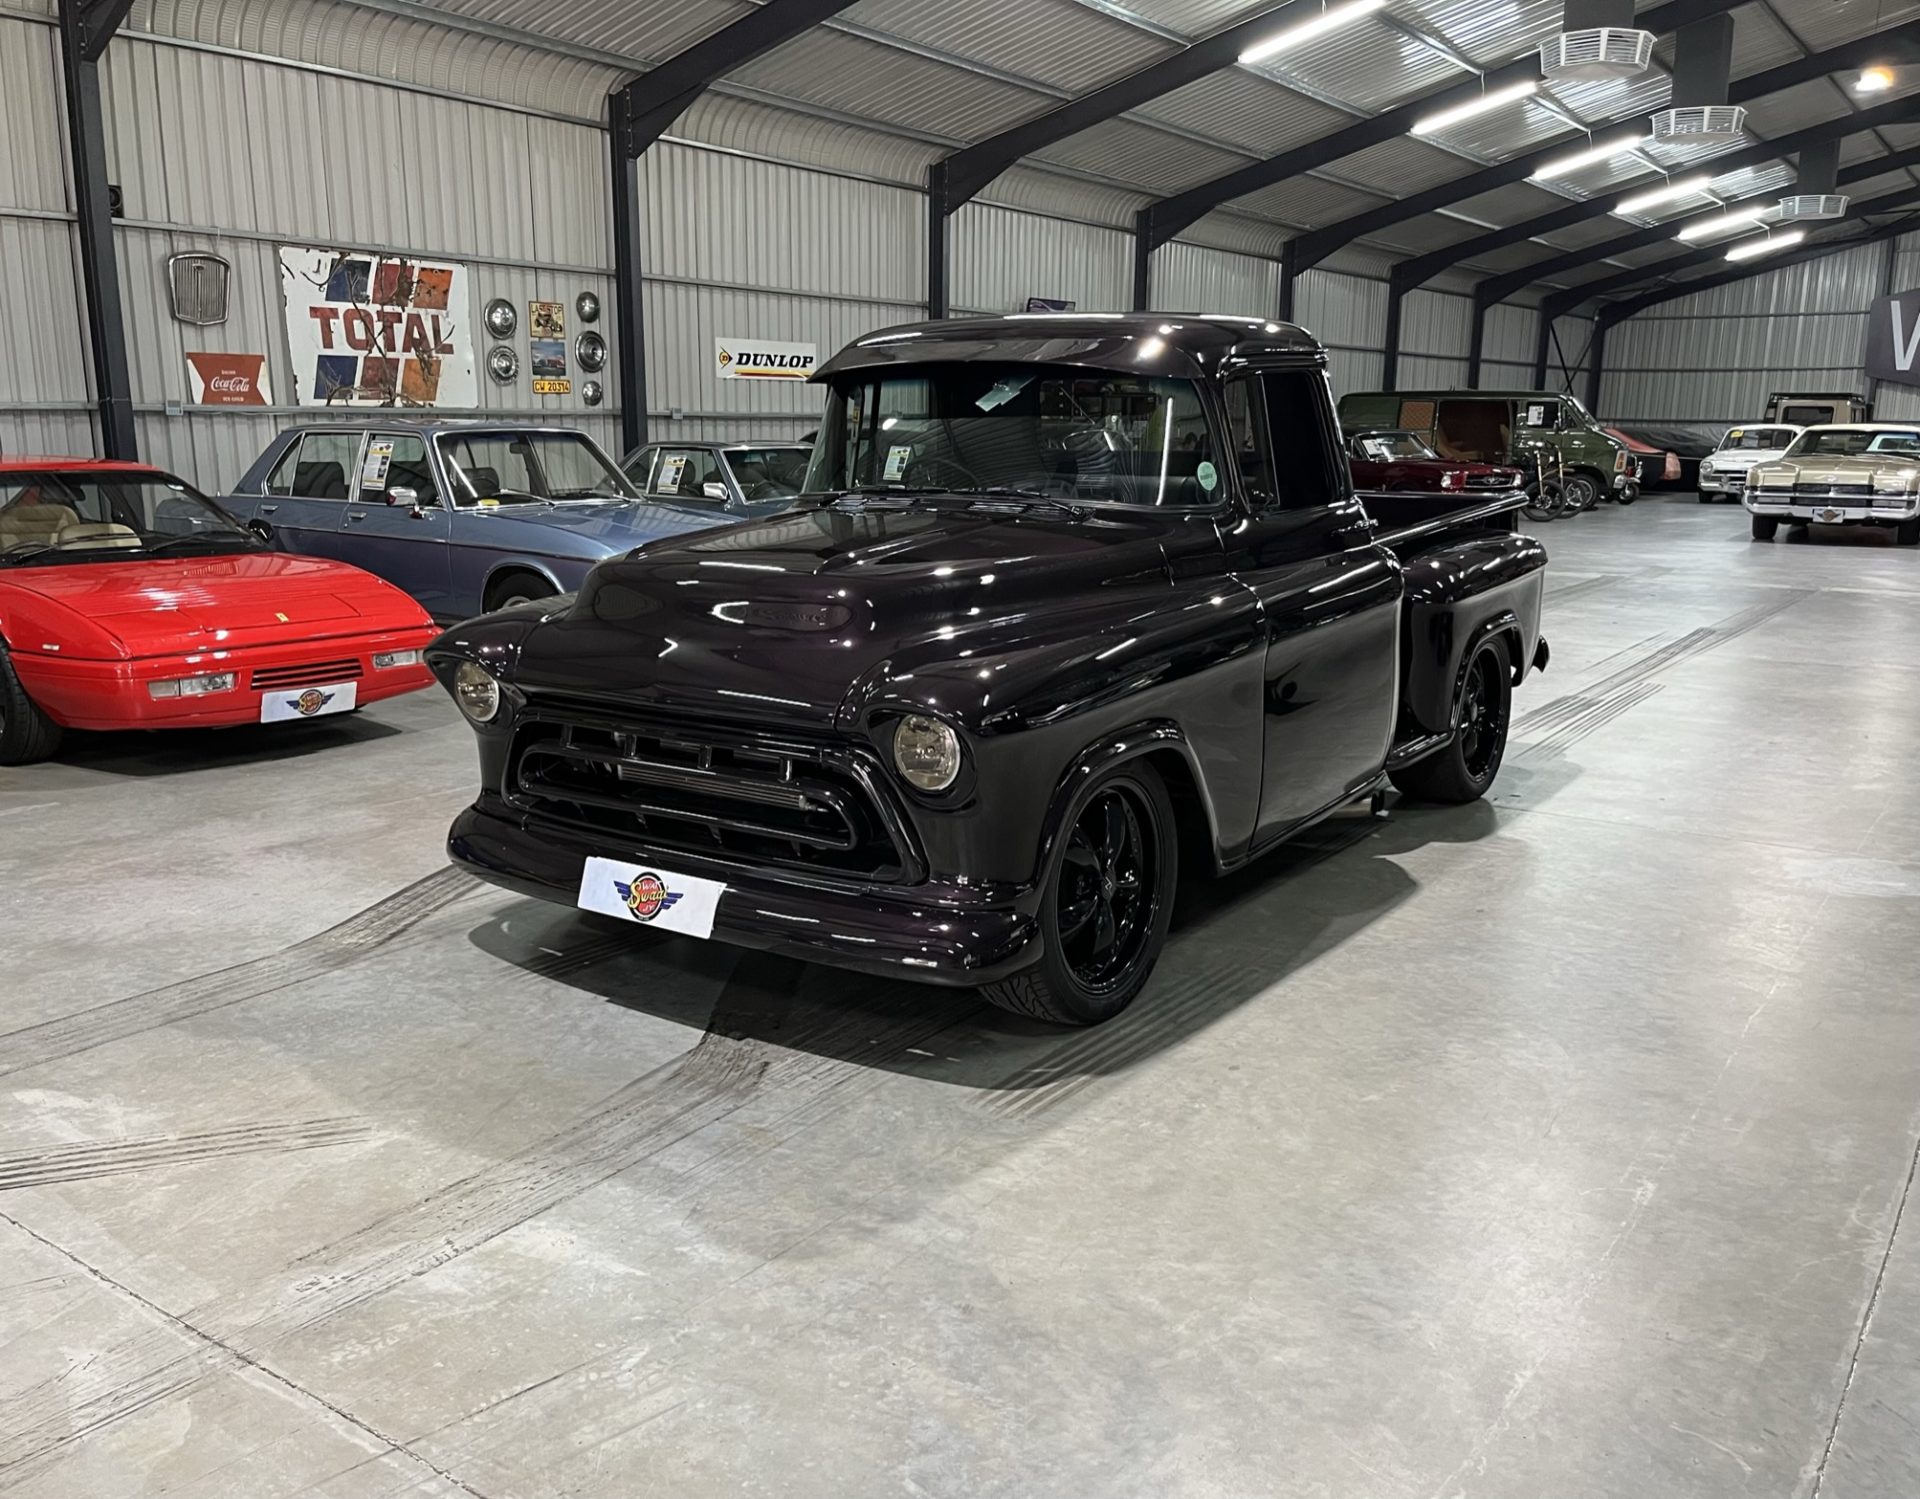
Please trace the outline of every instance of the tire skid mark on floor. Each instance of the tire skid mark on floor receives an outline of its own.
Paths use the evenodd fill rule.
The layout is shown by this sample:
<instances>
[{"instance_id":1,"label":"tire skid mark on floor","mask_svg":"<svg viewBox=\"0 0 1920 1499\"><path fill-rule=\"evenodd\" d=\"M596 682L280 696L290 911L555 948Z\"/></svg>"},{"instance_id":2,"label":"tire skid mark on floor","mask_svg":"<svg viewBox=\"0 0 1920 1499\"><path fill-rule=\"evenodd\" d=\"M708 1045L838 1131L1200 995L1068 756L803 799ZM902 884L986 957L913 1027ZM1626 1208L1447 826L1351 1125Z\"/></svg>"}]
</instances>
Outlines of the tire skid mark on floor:
<instances>
[{"instance_id":1,"label":"tire skid mark on floor","mask_svg":"<svg viewBox=\"0 0 1920 1499\"><path fill-rule=\"evenodd\" d=\"M924 1042L979 1005L970 993L930 1004L920 990L888 985L885 1005L836 1006L830 996L801 1005L785 973L773 984L733 986L692 1049L622 1087L587 1114L510 1158L486 1167L312 1253L247 1291L171 1316L205 1341L183 1351L178 1330L159 1326L96 1353L85 1362L0 1402L0 1489L11 1489L62 1456L69 1445L242 1362L270 1370L272 1349L290 1338L434 1270L769 1095L791 1096L788 1118L814 1120L880 1082L879 1065ZM778 1145L778 1131L765 1138L764 1149Z\"/></svg>"},{"instance_id":2,"label":"tire skid mark on floor","mask_svg":"<svg viewBox=\"0 0 1920 1499\"><path fill-rule=\"evenodd\" d=\"M375 1133L371 1122L361 1116L249 1124L192 1133L152 1135L64 1145L0 1157L0 1192L228 1158L244 1154L283 1153L364 1142Z\"/></svg>"},{"instance_id":3,"label":"tire skid mark on floor","mask_svg":"<svg viewBox=\"0 0 1920 1499\"><path fill-rule=\"evenodd\" d=\"M336 925L280 952L0 1035L0 1077L81 1053L114 1041L271 993L357 961L399 937L445 907L485 887L465 871L450 866L420 879Z\"/></svg>"},{"instance_id":4,"label":"tire skid mark on floor","mask_svg":"<svg viewBox=\"0 0 1920 1499\"><path fill-rule=\"evenodd\" d=\"M1672 667L1748 633L1813 594L1816 590L1794 589L1786 597L1758 604L1630 657L1627 663L1593 685L1555 699L1517 719L1513 735L1533 739L1536 744L1516 750L1516 756L1559 753L1659 690L1650 680Z\"/></svg>"},{"instance_id":5,"label":"tire skid mark on floor","mask_svg":"<svg viewBox=\"0 0 1920 1499\"><path fill-rule=\"evenodd\" d=\"M1586 578L1556 586L1550 573L1544 596L1546 604L1558 604L1622 581L1625 575L1619 574L1604 574Z\"/></svg>"}]
</instances>

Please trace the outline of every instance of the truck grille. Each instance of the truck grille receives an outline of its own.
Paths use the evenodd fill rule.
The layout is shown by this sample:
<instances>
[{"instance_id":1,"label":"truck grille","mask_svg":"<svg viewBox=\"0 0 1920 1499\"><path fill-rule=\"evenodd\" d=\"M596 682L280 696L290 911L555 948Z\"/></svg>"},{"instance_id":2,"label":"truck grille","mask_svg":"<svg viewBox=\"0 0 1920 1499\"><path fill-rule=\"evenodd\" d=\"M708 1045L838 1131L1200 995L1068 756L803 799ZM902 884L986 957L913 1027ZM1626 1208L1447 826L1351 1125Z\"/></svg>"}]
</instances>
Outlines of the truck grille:
<instances>
[{"instance_id":1,"label":"truck grille","mask_svg":"<svg viewBox=\"0 0 1920 1499\"><path fill-rule=\"evenodd\" d=\"M360 661L355 657L334 660L255 669L251 674L249 684L251 688L269 690L340 683L358 679L363 675Z\"/></svg>"},{"instance_id":2,"label":"truck grille","mask_svg":"<svg viewBox=\"0 0 1920 1499\"><path fill-rule=\"evenodd\" d=\"M906 881L918 872L905 827L866 760L847 745L818 743L730 728L537 709L518 724L507 769L508 799L533 817L744 867L779 866L880 882Z\"/></svg>"}]
</instances>

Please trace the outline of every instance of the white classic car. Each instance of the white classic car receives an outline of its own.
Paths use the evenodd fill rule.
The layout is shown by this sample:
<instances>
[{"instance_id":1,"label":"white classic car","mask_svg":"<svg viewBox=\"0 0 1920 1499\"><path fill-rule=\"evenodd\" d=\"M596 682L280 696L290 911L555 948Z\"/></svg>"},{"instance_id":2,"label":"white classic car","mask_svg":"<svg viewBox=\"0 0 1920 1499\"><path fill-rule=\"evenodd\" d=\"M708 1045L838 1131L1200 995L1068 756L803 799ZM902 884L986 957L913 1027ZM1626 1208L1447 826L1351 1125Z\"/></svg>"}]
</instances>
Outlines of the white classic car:
<instances>
[{"instance_id":1,"label":"white classic car","mask_svg":"<svg viewBox=\"0 0 1920 1499\"><path fill-rule=\"evenodd\" d=\"M1756 423L1732 427L1723 437L1718 447L1700 462L1699 469L1699 502L1709 503L1724 497L1738 501L1744 493L1751 468L1777 455L1793 442L1804 429L1797 425L1778 423Z\"/></svg>"},{"instance_id":2,"label":"white classic car","mask_svg":"<svg viewBox=\"0 0 1920 1499\"><path fill-rule=\"evenodd\" d=\"M1920 423L1862 423L1807 427L1785 452L1751 470L1744 500L1755 540L1772 540L1779 526L1812 524L1893 526L1900 545L1920 545Z\"/></svg>"}]
</instances>

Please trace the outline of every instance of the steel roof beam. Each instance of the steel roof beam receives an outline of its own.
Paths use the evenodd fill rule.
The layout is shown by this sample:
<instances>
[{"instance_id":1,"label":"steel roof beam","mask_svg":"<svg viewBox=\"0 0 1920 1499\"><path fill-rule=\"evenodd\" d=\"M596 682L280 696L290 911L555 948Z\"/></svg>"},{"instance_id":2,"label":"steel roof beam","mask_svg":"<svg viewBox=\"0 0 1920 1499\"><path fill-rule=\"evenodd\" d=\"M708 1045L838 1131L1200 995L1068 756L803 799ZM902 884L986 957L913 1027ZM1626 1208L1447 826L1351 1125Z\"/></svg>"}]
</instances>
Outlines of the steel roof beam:
<instances>
[{"instance_id":1,"label":"steel roof beam","mask_svg":"<svg viewBox=\"0 0 1920 1499\"><path fill-rule=\"evenodd\" d=\"M1475 291L1475 303L1482 308L1493 306L1542 277L1602 261L1611 257L1675 240L1678 219L1672 219L1581 250L1571 250L1534 265L1480 282ZM1862 181L1920 163L1920 145L1900 152L1881 156L1841 169L1837 177L1840 185ZM1596 282L1550 295L1548 302L1558 300L1564 305L1575 305ZM1729 203L1728 208L1738 207L1741 200Z\"/></svg>"},{"instance_id":2,"label":"steel roof beam","mask_svg":"<svg viewBox=\"0 0 1920 1499\"><path fill-rule=\"evenodd\" d=\"M1568 151L1564 140L1549 147L1442 184L1323 227L1305 235L1297 257L1301 269L1308 268L1342 245L1391 225L1530 178L1540 165ZM1738 104L1761 98L1892 52L1899 61L1920 62L1920 30L1908 24L1735 81L1730 89L1730 102Z\"/></svg>"},{"instance_id":3,"label":"steel roof beam","mask_svg":"<svg viewBox=\"0 0 1920 1499\"><path fill-rule=\"evenodd\" d=\"M1410 287L1421 284L1439 272L1481 255L1611 213L1611 204L1624 194L1618 187L1593 199L1581 200L1519 224L1496 230L1446 249L1400 262L1391 273ZM1683 173L1704 172L1716 177L1743 168L1771 162L1828 139L1920 119L1920 95L1914 95L1817 125L1687 166Z\"/></svg>"},{"instance_id":4,"label":"steel roof beam","mask_svg":"<svg viewBox=\"0 0 1920 1499\"><path fill-rule=\"evenodd\" d=\"M724 76L848 8L854 0L766 0L754 10L635 77L608 94L615 294L613 355L620 382L622 437L628 451L646 442L648 409L644 313L642 304L644 227L638 170L640 158L704 92Z\"/></svg>"},{"instance_id":5,"label":"steel roof beam","mask_svg":"<svg viewBox=\"0 0 1920 1499\"><path fill-rule=\"evenodd\" d=\"M1220 205L1404 134L1413 123L1432 111L1469 101L1484 91L1538 76L1537 55L1531 52L1473 79L1447 85L1330 134L1148 205L1138 213L1137 230L1147 251L1162 244ZM1702 18L1729 10L1745 0L1671 0L1639 15L1637 25L1663 34Z\"/></svg>"},{"instance_id":6,"label":"steel roof beam","mask_svg":"<svg viewBox=\"0 0 1920 1499\"><path fill-rule=\"evenodd\" d=\"M1586 301L1631 287L1637 283L1722 259L1733 240L1712 246L1693 250L1652 265L1628 269L1590 283L1555 294L1540 303L1543 316L1558 317ZM1920 186L1910 186L1852 205L1848 218L1896 211L1920 202ZM1767 257L1769 264L1778 264L1783 257Z\"/></svg>"},{"instance_id":7,"label":"steel roof beam","mask_svg":"<svg viewBox=\"0 0 1920 1499\"><path fill-rule=\"evenodd\" d=\"M1774 257L1732 267L1728 271L1659 289L1635 297L1602 305L1596 316L1598 322L1612 327L1651 306L1762 274L1897 237L1913 231L1920 222L1920 212L1914 212L1845 239L1816 241Z\"/></svg>"}]
</instances>

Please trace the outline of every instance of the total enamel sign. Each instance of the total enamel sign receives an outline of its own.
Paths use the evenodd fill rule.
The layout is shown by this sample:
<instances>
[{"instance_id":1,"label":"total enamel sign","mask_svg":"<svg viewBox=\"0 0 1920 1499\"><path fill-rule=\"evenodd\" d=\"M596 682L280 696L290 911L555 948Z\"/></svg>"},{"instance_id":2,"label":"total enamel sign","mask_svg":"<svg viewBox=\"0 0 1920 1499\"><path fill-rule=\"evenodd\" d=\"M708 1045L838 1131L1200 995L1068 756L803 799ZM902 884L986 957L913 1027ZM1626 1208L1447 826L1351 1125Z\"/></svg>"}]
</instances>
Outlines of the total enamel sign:
<instances>
[{"instance_id":1,"label":"total enamel sign","mask_svg":"<svg viewBox=\"0 0 1920 1499\"><path fill-rule=\"evenodd\" d=\"M478 390L470 318L471 278L465 264L362 251L282 246L279 251L285 322L297 404L308 406L420 406L464 409L478 406Z\"/></svg>"},{"instance_id":2,"label":"total enamel sign","mask_svg":"<svg viewBox=\"0 0 1920 1499\"><path fill-rule=\"evenodd\" d=\"M265 381L265 355L199 352L188 352L189 379L194 403L202 405L263 406L273 404Z\"/></svg>"},{"instance_id":3,"label":"total enamel sign","mask_svg":"<svg viewBox=\"0 0 1920 1499\"><path fill-rule=\"evenodd\" d=\"M817 345L810 343L785 343L721 337L715 340L716 371L721 378L804 381L810 378L817 363Z\"/></svg>"}]
</instances>

